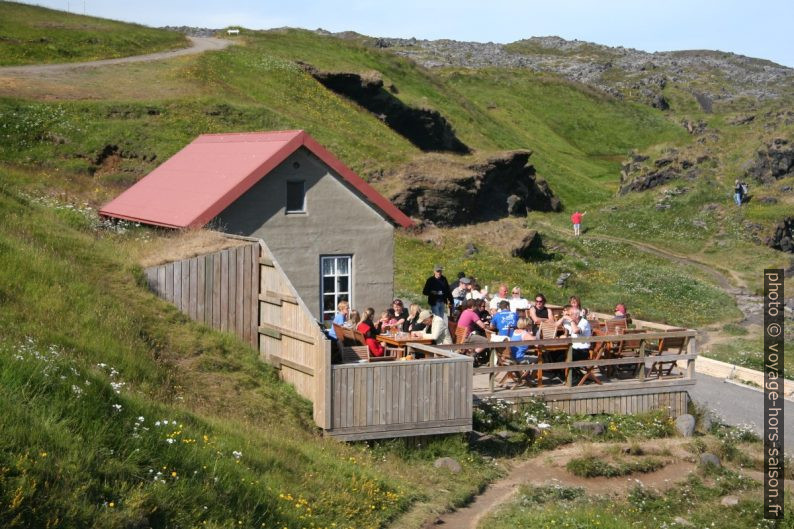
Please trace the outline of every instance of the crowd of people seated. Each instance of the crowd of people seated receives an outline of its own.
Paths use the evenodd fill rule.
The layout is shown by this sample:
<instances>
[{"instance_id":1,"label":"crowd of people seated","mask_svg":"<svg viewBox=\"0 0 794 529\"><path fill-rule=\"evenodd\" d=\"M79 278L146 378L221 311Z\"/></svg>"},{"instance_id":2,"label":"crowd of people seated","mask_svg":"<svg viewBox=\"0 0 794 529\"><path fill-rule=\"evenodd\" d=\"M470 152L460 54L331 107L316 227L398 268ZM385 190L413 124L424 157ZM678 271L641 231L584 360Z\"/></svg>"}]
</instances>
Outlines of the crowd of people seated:
<instances>
[{"instance_id":1,"label":"crowd of people seated","mask_svg":"<svg viewBox=\"0 0 794 529\"><path fill-rule=\"evenodd\" d=\"M489 341L523 342L543 338L552 338L560 334L574 338L592 336L592 329L587 317L589 313L578 296L571 296L556 319L552 310L546 306L546 297L541 293L536 294L532 302L523 297L520 287L516 286L511 289L505 284L500 284L494 295L489 295L488 287L480 288L476 279L461 272L451 286L443 274L443 267L436 265L432 276L427 279L423 291L427 299L428 309L414 303L406 309L401 299L394 299L391 306L380 313L380 319L374 320L375 310L369 307L361 313L351 310L347 301L340 301L333 323L340 326L352 328L362 333L372 356L384 355L384 347L376 338L377 334L402 333L431 340L436 344L453 344L450 322L454 322L456 328L466 328L466 341L472 343L476 363L484 361L483 353L487 352ZM538 358L527 354L531 346L523 344L511 347L511 361L517 363L531 362ZM590 342L573 343L574 360L587 359ZM615 306L615 318L627 319L626 304L620 303ZM328 334L335 342L339 338L332 327ZM548 332L552 328L554 336L542 336L542 326ZM552 361L564 361L561 357L548 359ZM564 350L556 354L564 356Z\"/></svg>"}]
</instances>

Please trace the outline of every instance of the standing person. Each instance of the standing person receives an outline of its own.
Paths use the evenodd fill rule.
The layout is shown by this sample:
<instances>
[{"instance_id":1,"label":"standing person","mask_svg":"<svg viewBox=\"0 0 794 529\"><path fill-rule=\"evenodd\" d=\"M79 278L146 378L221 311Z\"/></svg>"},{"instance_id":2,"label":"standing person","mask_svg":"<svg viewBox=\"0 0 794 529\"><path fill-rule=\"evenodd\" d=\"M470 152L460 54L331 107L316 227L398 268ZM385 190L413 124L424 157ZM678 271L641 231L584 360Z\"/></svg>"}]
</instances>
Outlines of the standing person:
<instances>
[{"instance_id":1,"label":"standing person","mask_svg":"<svg viewBox=\"0 0 794 529\"><path fill-rule=\"evenodd\" d=\"M734 200L737 206L741 206L743 199L743 189L739 180L736 178L734 186Z\"/></svg>"},{"instance_id":2,"label":"standing person","mask_svg":"<svg viewBox=\"0 0 794 529\"><path fill-rule=\"evenodd\" d=\"M431 338L436 345L447 344L452 344L453 342L449 332L448 325L443 316L434 315L429 310L423 310L419 315L419 320L425 327L424 331L415 332L414 335L418 337Z\"/></svg>"},{"instance_id":3,"label":"standing person","mask_svg":"<svg viewBox=\"0 0 794 529\"><path fill-rule=\"evenodd\" d=\"M445 315L445 304L452 304L453 300L448 282L446 278L442 273L444 268L440 265L436 265L432 276L427 279L423 289L423 294L428 297L428 303L431 308L432 313L443 318Z\"/></svg>"},{"instance_id":4,"label":"standing person","mask_svg":"<svg viewBox=\"0 0 794 529\"><path fill-rule=\"evenodd\" d=\"M452 294L454 302L454 308L459 308L467 298L470 299L472 298L471 294L472 284L471 279L467 277L464 277L459 279L457 287L452 290Z\"/></svg>"},{"instance_id":5,"label":"standing person","mask_svg":"<svg viewBox=\"0 0 794 529\"><path fill-rule=\"evenodd\" d=\"M571 220L573 225L574 235L578 237L580 235L580 231L582 219L586 212L582 213L577 210L571 216Z\"/></svg>"}]
</instances>

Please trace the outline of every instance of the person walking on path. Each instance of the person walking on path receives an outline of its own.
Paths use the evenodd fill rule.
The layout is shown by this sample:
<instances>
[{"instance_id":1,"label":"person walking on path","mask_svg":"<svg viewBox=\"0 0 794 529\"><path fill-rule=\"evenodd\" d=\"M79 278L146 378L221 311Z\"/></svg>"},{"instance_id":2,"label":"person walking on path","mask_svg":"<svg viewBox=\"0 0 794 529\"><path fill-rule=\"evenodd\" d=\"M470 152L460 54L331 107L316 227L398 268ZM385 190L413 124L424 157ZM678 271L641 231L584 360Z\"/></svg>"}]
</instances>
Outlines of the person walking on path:
<instances>
[{"instance_id":1,"label":"person walking on path","mask_svg":"<svg viewBox=\"0 0 794 529\"><path fill-rule=\"evenodd\" d=\"M442 273L444 268L440 265L436 265L432 276L427 279L422 293L428 297L428 303L431 309L432 313L440 317L445 317L445 306L447 303L452 304L453 300L449 284L446 278Z\"/></svg>"},{"instance_id":2,"label":"person walking on path","mask_svg":"<svg viewBox=\"0 0 794 529\"><path fill-rule=\"evenodd\" d=\"M580 234L580 230L582 218L587 212L582 213L577 210L571 216L571 220L573 225L574 235L578 237Z\"/></svg>"}]
</instances>

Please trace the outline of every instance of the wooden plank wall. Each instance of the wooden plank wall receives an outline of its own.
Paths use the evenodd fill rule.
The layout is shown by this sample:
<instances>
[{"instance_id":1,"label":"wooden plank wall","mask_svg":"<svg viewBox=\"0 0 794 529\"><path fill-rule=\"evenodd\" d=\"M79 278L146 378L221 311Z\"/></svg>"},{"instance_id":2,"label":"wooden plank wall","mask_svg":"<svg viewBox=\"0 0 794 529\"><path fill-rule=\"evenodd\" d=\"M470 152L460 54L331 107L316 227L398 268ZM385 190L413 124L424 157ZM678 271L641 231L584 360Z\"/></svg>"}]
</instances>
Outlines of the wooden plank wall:
<instances>
[{"instance_id":1,"label":"wooden plank wall","mask_svg":"<svg viewBox=\"0 0 794 529\"><path fill-rule=\"evenodd\" d=\"M561 411L571 414L597 414L601 413L620 414L631 414L642 413L660 409L667 412L670 416L675 417L687 413L688 395L685 391L630 395L582 398L563 400L547 400L549 408L554 411Z\"/></svg>"},{"instance_id":2,"label":"wooden plank wall","mask_svg":"<svg viewBox=\"0 0 794 529\"><path fill-rule=\"evenodd\" d=\"M430 433L444 433L470 430L472 418L472 363L467 359L436 359L420 361L333 365L331 383L332 412L330 434L352 440L405 435L424 435Z\"/></svg>"},{"instance_id":3,"label":"wooden plank wall","mask_svg":"<svg viewBox=\"0 0 794 529\"><path fill-rule=\"evenodd\" d=\"M259 293L259 352L263 359L280 369L282 379L292 384L300 394L314 403L314 418L319 427L327 428L329 415L328 391L330 382L330 342L325 336L311 313L300 298L287 277L264 243L260 242L262 252Z\"/></svg>"},{"instance_id":4,"label":"wooden plank wall","mask_svg":"<svg viewBox=\"0 0 794 529\"><path fill-rule=\"evenodd\" d=\"M260 258L260 248L257 242L247 244L208 254L145 269L149 288L162 298L172 303L181 311L192 319L206 324L216 329L234 334L254 347L258 344L257 331L259 319L256 287L259 283Z\"/></svg>"}]
</instances>

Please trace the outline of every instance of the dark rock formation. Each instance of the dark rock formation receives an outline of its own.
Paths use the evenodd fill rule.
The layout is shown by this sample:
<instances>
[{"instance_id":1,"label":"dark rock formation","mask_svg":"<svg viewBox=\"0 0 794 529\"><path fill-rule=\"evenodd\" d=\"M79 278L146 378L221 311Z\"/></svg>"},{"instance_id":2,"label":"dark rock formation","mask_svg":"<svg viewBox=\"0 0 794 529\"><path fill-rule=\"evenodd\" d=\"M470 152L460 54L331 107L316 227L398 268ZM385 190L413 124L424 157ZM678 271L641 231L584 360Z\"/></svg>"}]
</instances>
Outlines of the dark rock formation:
<instances>
[{"instance_id":1,"label":"dark rock formation","mask_svg":"<svg viewBox=\"0 0 794 529\"><path fill-rule=\"evenodd\" d=\"M771 183L777 180L794 174L794 147L787 139L777 138L763 148L758 150L754 159L746 163L744 167L746 178L753 178L761 183Z\"/></svg>"},{"instance_id":2,"label":"dark rock formation","mask_svg":"<svg viewBox=\"0 0 794 529\"><path fill-rule=\"evenodd\" d=\"M771 236L767 238L766 243L769 247L785 252L794 253L794 217L785 217L775 228Z\"/></svg>"},{"instance_id":3,"label":"dark rock formation","mask_svg":"<svg viewBox=\"0 0 794 529\"><path fill-rule=\"evenodd\" d=\"M442 115L435 110L421 109L408 106L384 88L382 79L376 74L365 77L355 73L322 72L309 65L299 63L301 67L327 88L354 101L383 120L388 126L424 151L443 151L464 154L470 153L470 149L457 138L452 127ZM395 93L399 91L393 85L390 91Z\"/></svg>"},{"instance_id":4,"label":"dark rock formation","mask_svg":"<svg viewBox=\"0 0 794 529\"><path fill-rule=\"evenodd\" d=\"M643 191L660 186L674 179L681 177L692 179L699 175L698 165L709 160L708 156L698 156L694 160L686 155L675 150L671 151L649 164L643 164L648 158L634 155L623 165L621 169L619 194L625 194L631 191Z\"/></svg>"},{"instance_id":5,"label":"dark rock formation","mask_svg":"<svg viewBox=\"0 0 794 529\"><path fill-rule=\"evenodd\" d=\"M393 177L401 182L403 190L390 197L393 203L407 214L441 226L460 225L503 218L511 214L521 216L532 210L543 211L560 211L561 205L545 181L536 177L534 166L527 164L532 151L513 151L468 165L452 160L443 160L443 167L448 174L439 177L437 166L420 161L406 165L396 171Z\"/></svg>"},{"instance_id":6,"label":"dark rock formation","mask_svg":"<svg viewBox=\"0 0 794 529\"><path fill-rule=\"evenodd\" d=\"M515 244L511 250L511 255L514 257L518 257L529 261L537 251L541 249L542 245L542 241L539 233L535 230L529 230L520 241Z\"/></svg>"}]
</instances>

